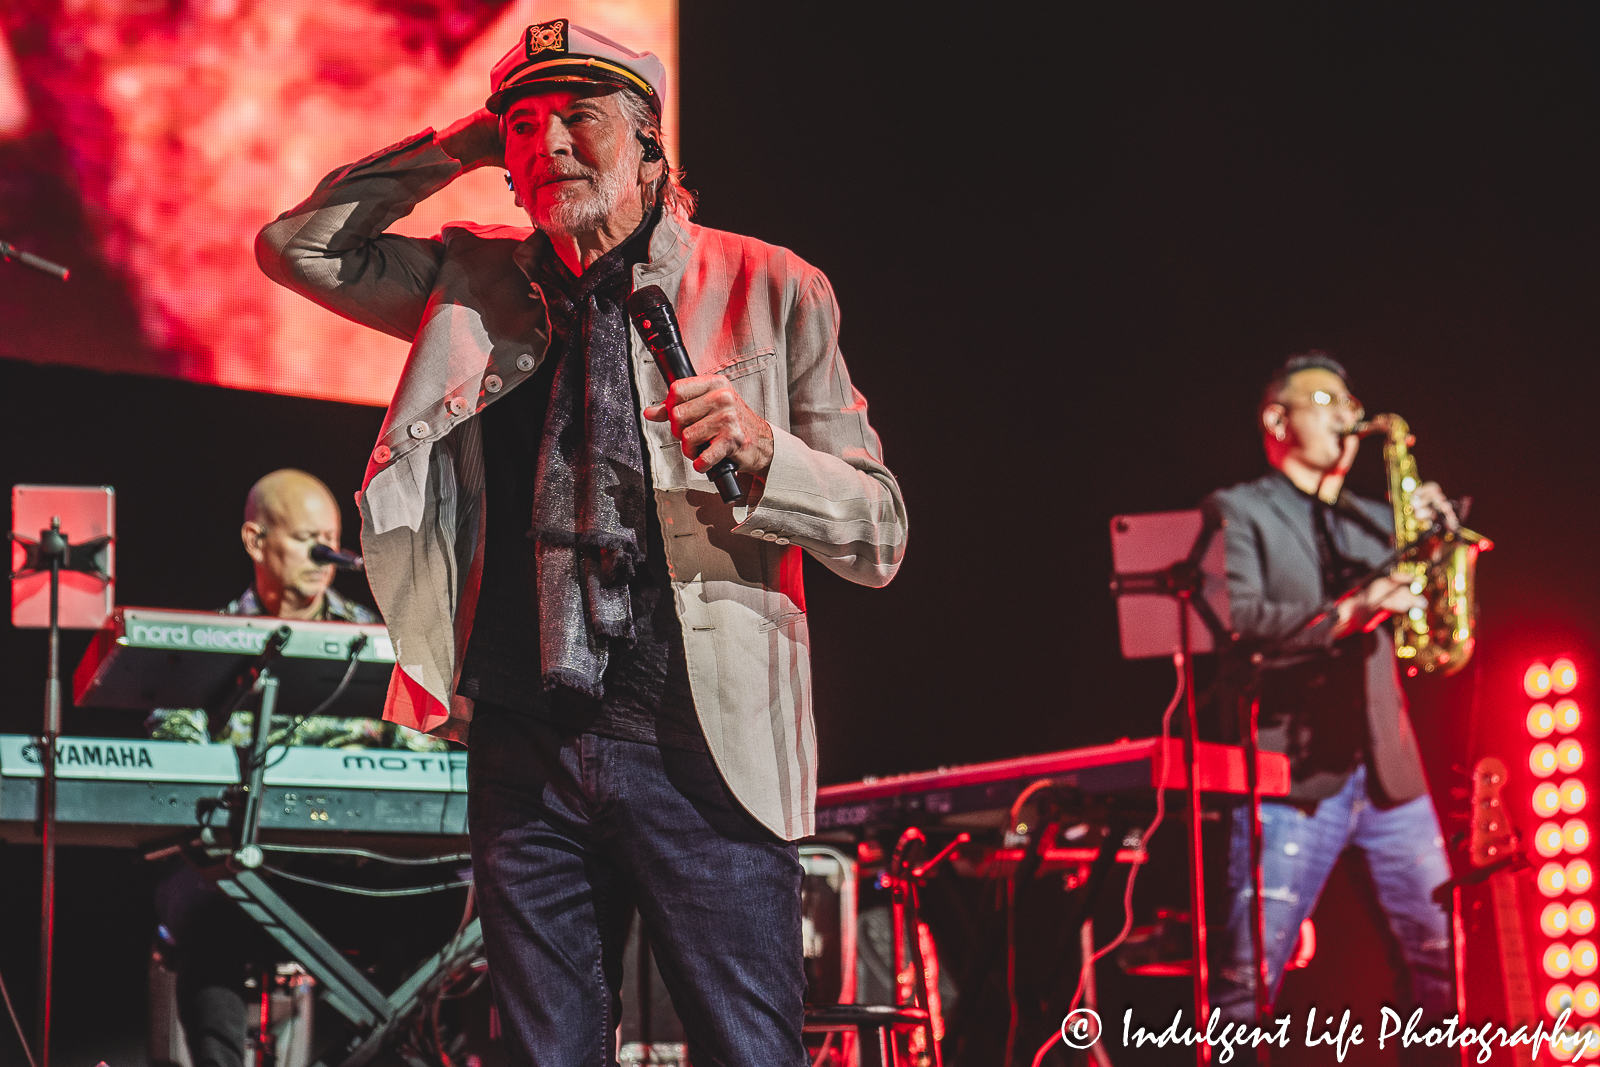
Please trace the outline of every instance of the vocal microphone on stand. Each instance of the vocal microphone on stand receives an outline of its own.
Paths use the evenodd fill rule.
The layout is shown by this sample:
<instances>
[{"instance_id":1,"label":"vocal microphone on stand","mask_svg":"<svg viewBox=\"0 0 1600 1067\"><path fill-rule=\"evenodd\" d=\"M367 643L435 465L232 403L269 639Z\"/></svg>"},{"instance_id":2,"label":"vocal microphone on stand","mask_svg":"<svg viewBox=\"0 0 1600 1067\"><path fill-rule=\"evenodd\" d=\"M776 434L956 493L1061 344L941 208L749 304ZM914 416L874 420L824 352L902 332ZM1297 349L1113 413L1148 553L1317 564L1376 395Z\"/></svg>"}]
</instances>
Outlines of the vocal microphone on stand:
<instances>
[{"instance_id":1,"label":"vocal microphone on stand","mask_svg":"<svg viewBox=\"0 0 1600 1067\"><path fill-rule=\"evenodd\" d=\"M364 572L364 558L358 554L346 552L318 543L311 548L310 557L313 562L326 565L332 565L342 570L358 572Z\"/></svg>"},{"instance_id":2,"label":"vocal microphone on stand","mask_svg":"<svg viewBox=\"0 0 1600 1067\"><path fill-rule=\"evenodd\" d=\"M672 304L659 286L651 285L633 292L627 300L627 309L631 320L658 364L669 386L678 379L696 376L683 344ZM730 458L717 463L704 473L716 486L724 503L734 503L744 494L737 481L735 462Z\"/></svg>"}]
</instances>

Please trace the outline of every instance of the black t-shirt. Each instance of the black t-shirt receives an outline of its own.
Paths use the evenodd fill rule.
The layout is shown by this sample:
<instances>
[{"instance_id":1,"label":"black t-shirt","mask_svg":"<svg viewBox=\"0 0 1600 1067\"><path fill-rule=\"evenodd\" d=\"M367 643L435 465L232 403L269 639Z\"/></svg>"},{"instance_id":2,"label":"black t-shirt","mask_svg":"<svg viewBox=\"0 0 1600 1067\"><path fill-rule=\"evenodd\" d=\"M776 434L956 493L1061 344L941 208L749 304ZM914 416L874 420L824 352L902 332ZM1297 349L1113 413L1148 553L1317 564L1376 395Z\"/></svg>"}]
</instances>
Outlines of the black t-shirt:
<instances>
[{"instance_id":1,"label":"black t-shirt","mask_svg":"<svg viewBox=\"0 0 1600 1067\"><path fill-rule=\"evenodd\" d=\"M463 696L535 716L568 733L586 732L696 751L706 751L689 684L684 646L650 478L649 447L640 434L645 476L646 558L629 586L636 639L632 647L613 646L603 680L604 696L597 702L563 686L545 693L542 680L534 541L528 537L533 511L535 475L555 370L564 353L554 341L537 372L480 414L486 486L485 544L480 592L458 689ZM631 267L647 258L651 219L618 250ZM577 281L563 266L556 272L571 283Z\"/></svg>"}]
</instances>

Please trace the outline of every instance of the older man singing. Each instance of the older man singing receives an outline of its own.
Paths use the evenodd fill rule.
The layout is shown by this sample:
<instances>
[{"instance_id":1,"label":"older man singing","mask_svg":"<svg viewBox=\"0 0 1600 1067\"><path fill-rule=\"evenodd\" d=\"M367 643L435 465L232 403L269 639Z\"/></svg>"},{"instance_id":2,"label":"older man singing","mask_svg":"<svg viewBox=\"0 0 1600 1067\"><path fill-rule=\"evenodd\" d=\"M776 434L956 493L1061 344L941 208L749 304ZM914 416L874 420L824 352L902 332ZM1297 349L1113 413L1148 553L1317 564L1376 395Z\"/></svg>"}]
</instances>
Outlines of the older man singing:
<instances>
[{"instance_id":1,"label":"older man singing","mask_svg":"<svg viewBox=\"0 0 1600 1067\"><path fill-rule=\"evenodd\" d=\"M637 906L699 1064L803 1064L800 874L794 840L812 831L816 760L800 550L858 584L882 586L897 572L907 531L902 498L837 347L837 307L825 276L784 249L690 224L693 205L660 146L662 63L561 20L528 27L493 71L487 107L438 133L429 130L331 174L305 202L262 230L257 257L270 277L344 316L412 342L411 353L368 468L361 504L367 572L398 649L388 717L470 744L470 825L485 937L508 1049L515 1064L613 1064L623 940ZM502 165L534 231L454 224L433 240L386 234L387 227L468 169ZM625 315L631 288L654 284L672 298L696 373L668 386ZM726 458L734 461L745 496L724 504L703 473Z\"/></svg>"}]
</instances>

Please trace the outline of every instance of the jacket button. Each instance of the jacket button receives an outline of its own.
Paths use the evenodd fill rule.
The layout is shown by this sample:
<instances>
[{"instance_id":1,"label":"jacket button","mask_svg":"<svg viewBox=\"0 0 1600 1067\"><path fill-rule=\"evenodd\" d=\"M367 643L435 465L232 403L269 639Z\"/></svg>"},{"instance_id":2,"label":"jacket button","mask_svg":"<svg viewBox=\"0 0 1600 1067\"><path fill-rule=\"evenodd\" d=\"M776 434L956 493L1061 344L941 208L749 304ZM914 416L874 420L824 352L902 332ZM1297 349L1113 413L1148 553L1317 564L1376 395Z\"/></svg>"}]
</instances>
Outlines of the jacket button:
<instances>
[{"instance_id":1,"label":"jacket button","mask_svg":"<svg viewBox=\"0 0 1600 1067\"><path fill-rule=\"evenodd\" d=\"M498 375L490 374L485 377L483 383L484 389L491 394L498 393L502 387L502 380Z\"/></svg>"},{"instance_id":2,"label":"jacket button","mask_svg":"<svg viewBox=\"0 0 1600 1067\"><path fill-rule=\"evenodd\" d=\"M524 353L517 358L516 363L517 368L524 372L532 371L534 364L534 358L529 354Z\"/></svg>"},{"instance_id":3,"label":"jacket button","mask_svg":"<svg viewBox=\"0 0 1600 1067\"><path fill-rule=\"evenodd\" d=\"M466 409L466 401L462 398L458 396L452 397L447 401L447 406L449 413L453 416L459 416L463 414Z\"/></svg>"},{"instance_id":4,"label":"jacket button","mask_svg":"<svg viewBox=\"0 0 1600 1067\"><path fill-rule=\"evenodd\" d=\"M775 541L779 538L775 533L770 532L763 534L763 539L767 541Z\"/></svg>"},{"instance_id":5,"label":"jacket button","mask_svg":"<svg viewBox=\"0 0 1600 1067\"><path fill-rule=\"evenodd\" d=\"M408 427L408 431L412 437L419 440L425 437L429 431L429 424L424 420L416 420Z\"/></svg>"},{"instance_id":6,"label":"jacket button","mask_svg":"<svg viewBox=\"0 0 1600 1067\"><path fill-rule=\"evenodd\" d=\"M757 537L761 537L765 532L761 529L757 528L750 531L751 536Z\"/></svg>"},{"instance_id":7,"label":"jacket button","mask_svg":"<svg viewBox=\"0 0 1600 1067\"><path fill-rule=\"evenodd\" d=\"M780 537L777 538L775 543L781 545L786 545L790 544L790 540L788 538Z\"/></svg>"},{"instance_id":8,"label":"jacket button","mask_svg":"<svg viewBox=\"0 0 1600 1067\"><path fill-rule=\"evenodd\" d=\"M380 465L387 463L390 459L392 454L390 448L386 445L379 444L374 450L372 454L373 460Z\"/></svg>"}]
</instances>

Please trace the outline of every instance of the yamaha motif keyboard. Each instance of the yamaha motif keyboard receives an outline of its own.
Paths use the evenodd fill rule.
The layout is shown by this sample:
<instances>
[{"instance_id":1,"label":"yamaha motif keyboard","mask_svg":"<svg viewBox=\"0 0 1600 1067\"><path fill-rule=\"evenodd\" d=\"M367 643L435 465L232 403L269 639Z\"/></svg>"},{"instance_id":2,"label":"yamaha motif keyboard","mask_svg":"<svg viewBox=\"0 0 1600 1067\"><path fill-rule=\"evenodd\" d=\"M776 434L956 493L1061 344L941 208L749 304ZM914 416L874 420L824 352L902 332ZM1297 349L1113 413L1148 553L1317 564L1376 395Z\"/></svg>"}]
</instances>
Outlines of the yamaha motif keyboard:
<instances>
[{"instance_id":1,"label":"yamaha motif keyboard","mask_svg":"<svg viewBox=\"0 0 1600 1067\"><path fill-rule=\"evenodd\" d=\"M433 838L466 834L466 752L421 752L391 749L352 750L303 747L271 748L261 819L262 831L334 831ZM196 824L197 802L217 797L241 780L240 750L228 745L72 737L61 737L57 754L57 814L62 844L136 846L167 839ZM0 840L34 844L42 768L34 738L24 735L0 735Z\"/></svg>"},{"instance_id":2,"label":"yamaha motif keyboard","mask_svg":"<svg viewBox=\"0 0 1600 1067\"><path fill-rule=\"evenodd\" d=\"M289 620L272 617L231 616L205 612L117 607L106 627L98 632L74 674L74 699L77 706L137 709L193 707L209 708L230 696L235 678L262 651L269 636L282 625L292 632L273 670L281 681L276 714L293 716L311 711L343 678L354 638L360 633L368 637L350 686L326 714L345 716L380 716L395 655L385 626Z\"/></svg>"},{"instance_id":3,"label":"yamaha motif keyboard","mask_svg":"<svg viewBox=\"0 0 1600 1067\"><path fill-rule=\"evenodd\" d=\"M1026 786L1041 779L1094 796L1137 795L1159 788L1186 789L1188 772L1181 739L1170 738L1164 741L1152 738L1005 760L824 787L818 790L816 818L817 832L910 824L966 829L1000 825L1008 808ZM1199 742L1199 780L1202 793L1243 795L1248 792L1244 751L1236 746ZM1289 789L1288 759L1279 753L1258 753L1259 780L1262 796L1285 796Z\"/></svg>"}]
</instances>

